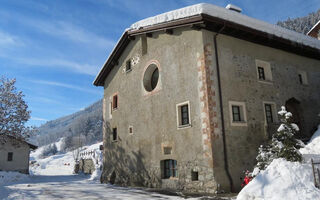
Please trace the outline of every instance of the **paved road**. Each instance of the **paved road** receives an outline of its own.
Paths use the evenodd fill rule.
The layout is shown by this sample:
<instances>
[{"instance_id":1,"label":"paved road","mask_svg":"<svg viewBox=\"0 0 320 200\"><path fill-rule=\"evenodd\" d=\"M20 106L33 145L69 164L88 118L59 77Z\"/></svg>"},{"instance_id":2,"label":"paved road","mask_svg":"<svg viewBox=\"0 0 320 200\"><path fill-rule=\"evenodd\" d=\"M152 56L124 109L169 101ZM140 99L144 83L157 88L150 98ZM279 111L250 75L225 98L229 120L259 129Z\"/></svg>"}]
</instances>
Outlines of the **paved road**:
<instances>
[{"instance_id":1,"label":"paved road","mask_svg":"<svg viewBox=\"0 0 320 200\"><path fill-rule=\"evenodd\" d=\"M88 177L71 175L63 176L39 176L32 176L24 182L12 185L2 186L0 197L3 199L24 199L29 200L46 199L44 200L53 199L62 199L66 200L73 199L88 199L92 200L97 199L124 200L122 199L133 200L144 200L157 199L161 200L166 199L172 200L185 199L177 196L172 196L155 193L140 189L136 189L114 186L91 181L87 180ZM208 199L206 198L192 198L195 199Z\"/></svg>"}]
</instances>

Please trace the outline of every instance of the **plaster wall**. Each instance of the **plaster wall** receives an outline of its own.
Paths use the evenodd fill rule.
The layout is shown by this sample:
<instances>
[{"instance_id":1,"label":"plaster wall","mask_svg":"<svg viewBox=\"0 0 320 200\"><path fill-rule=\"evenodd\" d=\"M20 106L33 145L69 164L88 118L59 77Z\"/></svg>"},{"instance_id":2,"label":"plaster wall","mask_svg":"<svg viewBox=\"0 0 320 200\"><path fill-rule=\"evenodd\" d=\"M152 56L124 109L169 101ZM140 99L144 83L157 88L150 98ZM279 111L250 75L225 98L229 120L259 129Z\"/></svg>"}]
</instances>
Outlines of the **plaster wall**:
<instances>
[{"instance_id":1,"label":"plaster wall","mask_svg":"<svg viewBox=\"0 0 320 200\"><path fill-rule=\"evenodd\" d=\"M7 139L9 140L4 144L0 143L0 170L7 171L18 171L24 173L29 173L29 158L30 148L27 144L19 142L11 141L11 139ZM9 152L13 152L13 157L12 161L8 161L8 154Z\"/></svg>"},{"instance_id":2,"label":"plaster wall","mask_svg":"<svg viewBox=\"0 0 320 200\"><path fill-rule=\"evenodd\" d=\"M226 136L226 142L228 151L228 160L232 177L234 182L235 189L239 190L241 182L240 177L243 176L243 171L248 169L252 170L259 145L268 139L270 130L275 131L279 124L277 117L277 112L286 101L293 97L299 101L301 109L300 113L302 118L301 123L305 136L310 136L319 122L318 114L320 110L320 61L304 57L283 51L249 42L220 34L217 38L218 54L219 58L223 105ZM237 126L232 125L230 113L231 113L229 104L231 101L244 103L247 122L241 126ZM270 63L272 76L272 81L259 81L257 74L256 60L261 60ZM267 126L264 110L264 102L272 103L275 107L275 112L273 115L275 122ZM209 48L213 48L213 41L214 33L204 30L204 44ZM307 73L308 84L304 85L300 84L298 74L301 70ZM213 147L222 143L219 140L213 142ZM217 69L214 62L211 68L213 72ZM214 154L214 157L219 156Z\"/></svg>"},{"instance_id":3,"label":"plaster wall","mask_svg":"<svg viewBox=\"0 0 320 200\"><path fill-rule=\"evenodd\" d=\"M104 103L104 166L102 177L102 182L113 180L118 184L135 185L181 190L192 192L214 193L218 188L214 176L213 169L212 152L210 141L210 130L208 118L207 101L205 89L206 76L205 72L206 55L201 31L188 28L174 29L173 35L162 32L153 33L152 37L138 36L128 45L119 60L119 64L113 68L105 82ZM143 77L146 67L152 62L157 63L160 73L159 82L153 92L146 92L143 86ZM189 102L191 121L191 126L178 129L176 105L183 102ZM177 160L178 177L167 179L161 179L162 170L160 160L171 159ZM118 108L111 113L111 103L113 93L118 95ZM132 68L131 72L125 72L125 64L128 59L132 59ZM116 127L118 134L117 141L112 141L111 131ZM191 171L198 171L198 181L191 181ZM171 155L164 155L163 147L172 147ZM129 127L132 127L133 133L129 134Z\"/></svg>"}]
</instances>

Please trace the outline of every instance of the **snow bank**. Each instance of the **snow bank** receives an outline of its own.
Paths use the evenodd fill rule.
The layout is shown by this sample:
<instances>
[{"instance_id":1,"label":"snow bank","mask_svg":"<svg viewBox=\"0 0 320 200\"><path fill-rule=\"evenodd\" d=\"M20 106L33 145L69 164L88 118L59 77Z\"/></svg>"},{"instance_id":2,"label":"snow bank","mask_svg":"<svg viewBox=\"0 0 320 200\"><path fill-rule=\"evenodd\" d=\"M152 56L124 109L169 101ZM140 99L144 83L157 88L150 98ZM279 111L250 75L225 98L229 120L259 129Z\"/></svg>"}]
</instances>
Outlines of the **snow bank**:
<instances>
[{"instance_id":1,"label":"snow bank","mask_svg":"<svg viewBox=\"0 0 320 200\"><path fill-rule=\"evenodd\" d=\"M282 199L299 200L311 200L320 199L320 191L314 185L311 164L303 164L296 162L289 162L283 159L275 159L269 166L249 183L238 195L237 200L278 200Z\"/></svg>"},{"instance_id":2,"label":"snow bank","mask_svg":"<svg viewBox=\"0 0 320 200\"><path fill-rule=\"evenodd\" d=\"M287 39L293 42L297 42L315 48L320 49L320 42L316 39L281 27L276 25L270 24L266 22L243 15L243 14L210 4L202 3L167 12L153 17L150 17L132 24L128 30L135 30L157 24L168 22L175 20L186 18L194 16L201 14L206 14L211 16L220 18L225 20L234 22L238 24L277 36L281 38Z\"/></svg>"},{"instance_id":3,"label":"snow bank","mask_svg":"<svg viewBox=\"0 0 320 200\"><path fill-rule=\"evenodd\" d=\"M304 148L300 149L300 152L303 154L304 162L310 163L312 158L315 160L320 161L320 124L318 127L318 130L315 132L310 141Z\"/></svg>"},{"instance_id":4,"label":"snow bank","mask_svg":"<svg viewBox=\"0 0 320 200\"><path fill-rule=\"evenodd\" d=\"M28 175L19 173L20 172L12 172L0 171L0 186L6 184L14 183L24 181L22 180L26 180L30 177Z\"/></svg>"},{"instance_id":5,"label":"snow bank","mask_svg":"<svg viewBox=\"0 0 320 200\"><path fill-rule=\"evenodd\" d=\"M314 186L314 180L312 172L312 168L310 162L311 158L316 160L320 160L320 125L310 141L305 147L300 149L304 161L303 163L293 162L289 162L283 159L276 159L263 171L259 174L246 186L242 190L238 195L237 200L278 200L282 199L299 200L311 200L320 199L320 190Z\"/></svg>"}]
</instances>

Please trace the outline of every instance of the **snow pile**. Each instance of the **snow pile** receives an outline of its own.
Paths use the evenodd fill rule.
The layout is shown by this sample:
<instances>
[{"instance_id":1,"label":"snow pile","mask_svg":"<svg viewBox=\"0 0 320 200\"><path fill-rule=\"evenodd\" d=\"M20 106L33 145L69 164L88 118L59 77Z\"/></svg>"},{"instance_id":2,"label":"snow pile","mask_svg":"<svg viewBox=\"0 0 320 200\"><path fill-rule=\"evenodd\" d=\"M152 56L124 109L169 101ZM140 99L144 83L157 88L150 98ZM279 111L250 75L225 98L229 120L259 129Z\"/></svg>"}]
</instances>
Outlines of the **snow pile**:
<instances>
[{"instance_id":1,"label":"snow pile","mask_svg":"<svg viewBox=\"0 0 320 200\"><path fill-rule=\"evenodd\" d=\"M310 159L320 160L320 125L319 127L308 144L300 150L303 156L304 163L293 162L289 162L283 159L276 159L263 171L259 174L246 186L243 189L238 195L237 200L277 200L281 199L300 200L309 200L320 199L320 190L314 186L314 181Z\"/></svg>"},{"instance_id":2,"label":"snow pile","mask_svg":"<svg viewBox=\"0 0 320 200\"><path fill-rule=\"evenodd\" d=\"M320 199L320 191L314 185L312 172L312 168L310 164L303 164L296 162L290 162L283 159L275 159L269 166L249 183L238 195L237 200L258 200L262 199L269 200L278 200L283 199L298 200L311 200Z\"/></svg>"},{"instance_id":3,"label":"snow pile","mask_svg":"<svg viewBox=\"0 0 320 200\"><path fill-rule=\"evenodd\" d=\"M312 158L315 160L320 161L320 126L319 124L318 129L314 134L310 141L304 148L300 149L300 151L303 155L304 161L310 163Z\"/></svg>"},{"instance_id":4,"label":"snow pile","mask_svg":"<svg viewBox=\"0 0 320 200\"><path fill-rule=\"evenodd\" d=\"M153 17L150 17L132 24L128 30L135 30L157 24L160 24L171 21L190 17L202 14L206 14L215 17L228 21L234 22L241 25L270 34L286 39L306 45L315 48L320 49L320 42L316 39L281 27L276 25L270 24L266 22L252 18L237 12L229 10L225 8L216 6L211 4L202 3L164 13Z\"/></svg>"},{"instance_id":5,"label":"snow pile","mask_svg":"<svg viewBox=\"0 0 320 200\"><path fill-rule=\"evenodd\" d=\"M26 180L30 177L28 175L19 173L20 172L12 172L0 171L0 186L6 184L20 182L24 180Z\"/></svg>"}]
</instances>

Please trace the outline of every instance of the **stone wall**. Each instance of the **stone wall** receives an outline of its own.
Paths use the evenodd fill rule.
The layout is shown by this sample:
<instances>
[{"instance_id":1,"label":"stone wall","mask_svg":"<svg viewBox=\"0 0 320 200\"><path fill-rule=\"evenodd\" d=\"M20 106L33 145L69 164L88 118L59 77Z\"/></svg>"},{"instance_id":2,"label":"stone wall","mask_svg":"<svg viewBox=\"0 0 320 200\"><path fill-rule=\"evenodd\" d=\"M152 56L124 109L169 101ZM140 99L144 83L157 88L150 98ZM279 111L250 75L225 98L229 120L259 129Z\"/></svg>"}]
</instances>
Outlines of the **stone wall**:
<instances>
[{"instance_id":1,"label":"stone wall","mask_svg":"<svg viewBox=\"0 0 320 200\"><path fill-rule=\"evenodd\" d=\"M95 165L93 160L91 159L81 159L79 163L79 172L82 172L86 174L92 174L95 170Z\"/></svg>"}]
</instances>

